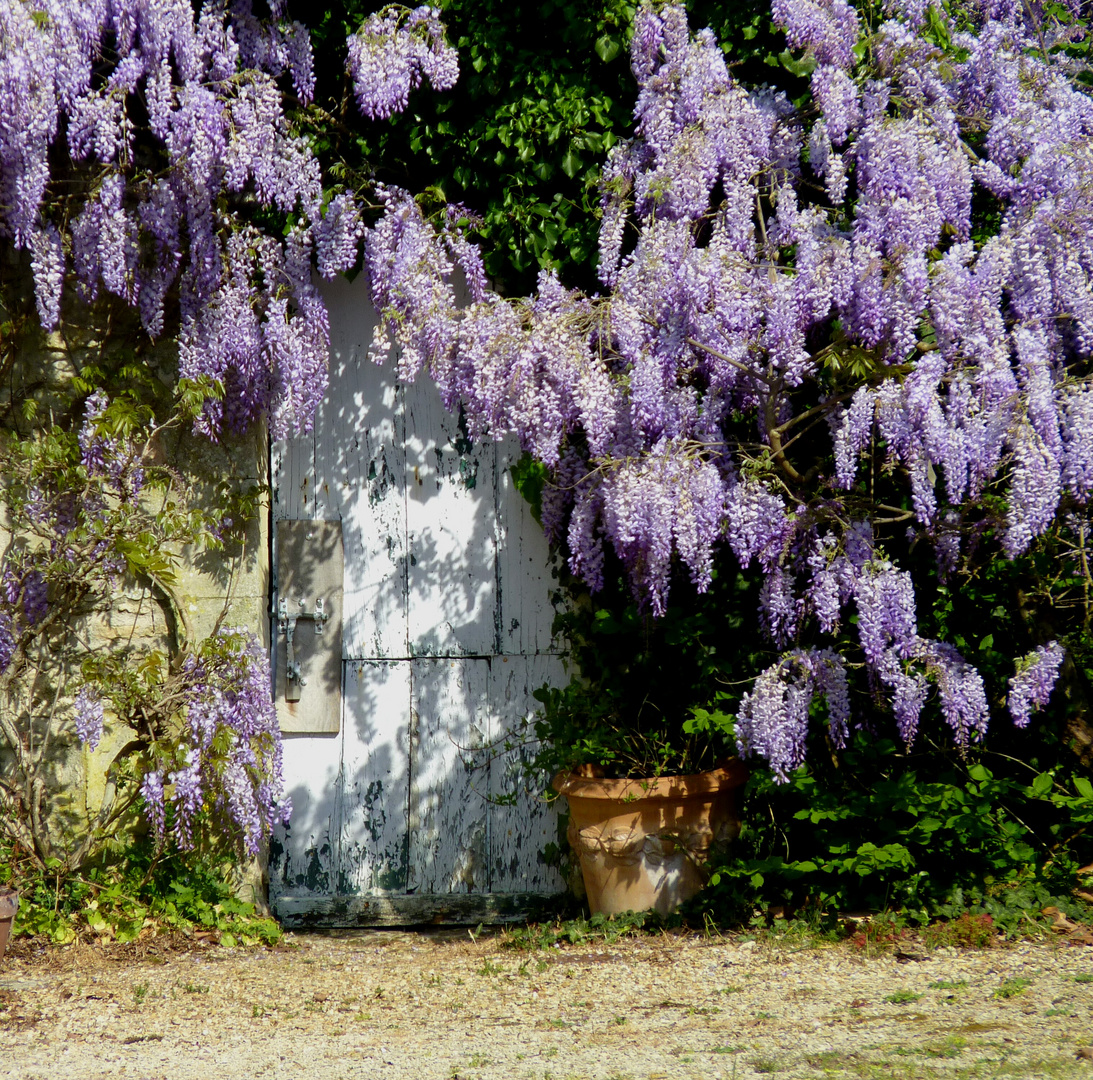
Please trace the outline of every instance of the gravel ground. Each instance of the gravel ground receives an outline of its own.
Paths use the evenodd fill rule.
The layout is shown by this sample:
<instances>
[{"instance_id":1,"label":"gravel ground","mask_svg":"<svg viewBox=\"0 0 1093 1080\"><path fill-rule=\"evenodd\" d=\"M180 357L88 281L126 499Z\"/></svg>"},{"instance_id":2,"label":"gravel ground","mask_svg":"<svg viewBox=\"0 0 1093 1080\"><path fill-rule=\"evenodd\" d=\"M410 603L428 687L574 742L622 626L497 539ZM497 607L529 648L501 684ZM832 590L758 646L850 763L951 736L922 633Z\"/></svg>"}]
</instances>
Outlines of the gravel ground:
<instances>
[{"instance_id":1,"label":"gravel ground","mask_svg":"<svg viewBox=\"0 0 1093 1080\"><path fill-rule=\"evenodd\" d=\"M327 1080L508 1080L673 1080L677 1078L826 1077L910 1078L1093 1077L1093 990L1093 949L1047 942L963 953L944 948L916 961L864 957L848 944L813 949L672 935L518 953L498 937L447 933L371 932L348 936L296 935L274 951L152 945L138 951L87 946L38 951L18 942L0 967L0 1078L90 1080L97 1078L264 1080L317 1076Z\"/></svg>"}]
</instances>

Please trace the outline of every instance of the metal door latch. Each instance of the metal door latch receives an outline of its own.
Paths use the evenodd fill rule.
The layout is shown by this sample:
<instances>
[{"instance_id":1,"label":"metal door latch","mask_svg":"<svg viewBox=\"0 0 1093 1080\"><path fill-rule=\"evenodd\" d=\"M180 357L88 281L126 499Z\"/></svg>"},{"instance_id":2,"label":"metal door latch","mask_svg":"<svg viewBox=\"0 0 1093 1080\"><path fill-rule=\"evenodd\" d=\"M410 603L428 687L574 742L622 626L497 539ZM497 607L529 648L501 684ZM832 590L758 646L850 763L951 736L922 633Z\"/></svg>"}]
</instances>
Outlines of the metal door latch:
<instances>
[{"instance_id":1,"label":"metal door latch","mask_svg":"<svg viewBox=\"0 0 1093 1080\"><path fill-rule=\"evenodd\" d=\"M279 597L278 602L277 615L279 632L286 635L287 647L286 682L285 700L290 702L299 701L302 687L307 686L307 680L301 674L300 664L295 655L294 640L296 624L299 619L313 620L316 636L322 636L324 624L332 617L326 610L323 597L317 598L313 611L307 611L307 599L301 598L297 601L300 611L290 614L287 598Z\"/></svg>"}]
</instances>

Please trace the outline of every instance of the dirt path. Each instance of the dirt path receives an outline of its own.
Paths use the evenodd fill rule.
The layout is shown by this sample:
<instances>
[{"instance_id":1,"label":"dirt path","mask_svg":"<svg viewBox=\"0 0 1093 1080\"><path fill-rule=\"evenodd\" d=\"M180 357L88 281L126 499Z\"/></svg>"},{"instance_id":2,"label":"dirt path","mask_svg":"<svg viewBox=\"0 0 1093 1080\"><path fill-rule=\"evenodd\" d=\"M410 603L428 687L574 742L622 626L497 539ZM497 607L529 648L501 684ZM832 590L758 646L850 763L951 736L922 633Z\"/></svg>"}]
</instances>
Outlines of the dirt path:
<instances>
[{"instance_id":1,"label":"dirt path","mask_svg":"<svg viewBox=\"0 0 1093 1080\"><path fill-rule=\"evenodd\" d=\"M209 947L116 957L90 946L39 953L18 947L0 967L0 1078L90 1080L97 1078L268 1080L314 1076L327 1080L509 1080L665 1080L776 1075L787 1078L1093 1078L1093 1064L1080 1049L1093 1043L1093 949L1034 944L976 952L938 951L925 960L864 959L849 946L796 950L690 937L650 937L604 946L517 953L493 938L378 931L350 937L295 936L287 948L265 951Z\"/></svg>"}]
</instances>

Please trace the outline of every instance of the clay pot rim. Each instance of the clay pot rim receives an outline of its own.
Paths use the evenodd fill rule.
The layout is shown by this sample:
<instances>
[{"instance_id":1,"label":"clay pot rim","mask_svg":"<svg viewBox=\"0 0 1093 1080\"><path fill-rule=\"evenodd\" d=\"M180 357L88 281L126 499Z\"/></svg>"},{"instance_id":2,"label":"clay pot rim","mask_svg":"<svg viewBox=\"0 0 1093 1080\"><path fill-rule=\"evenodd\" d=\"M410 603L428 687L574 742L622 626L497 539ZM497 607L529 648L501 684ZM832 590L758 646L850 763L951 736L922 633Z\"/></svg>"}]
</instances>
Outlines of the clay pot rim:
<instances>
[{"instance_id":1,"label":"clay pot rim","mask_svg":"<svg viewBox=\"0 0 1093 1080\"><path fill-rule=\"evenodd\" d=\"M749 773L746 767L739 759L733 758L714 769L702 773L683 776L671 775L645 779L626 778L618 779L579 776L574 773L559 773L551 782L552 788L560 795L594 799L615 800L677 799L695 795L716 793L741 786L747 781Z\"/></svg>"},{"instance_id":2,"label":"clay pot rim","mask_svg":"<svg viewBox=\"0 0 1093 1080\"><path fill-rule=\"evenodd\" d=\"M0 919L9 919L13 918L19 907L19 894L17 890L5 887L0 887Z\"/></svg>"}]
</instances>

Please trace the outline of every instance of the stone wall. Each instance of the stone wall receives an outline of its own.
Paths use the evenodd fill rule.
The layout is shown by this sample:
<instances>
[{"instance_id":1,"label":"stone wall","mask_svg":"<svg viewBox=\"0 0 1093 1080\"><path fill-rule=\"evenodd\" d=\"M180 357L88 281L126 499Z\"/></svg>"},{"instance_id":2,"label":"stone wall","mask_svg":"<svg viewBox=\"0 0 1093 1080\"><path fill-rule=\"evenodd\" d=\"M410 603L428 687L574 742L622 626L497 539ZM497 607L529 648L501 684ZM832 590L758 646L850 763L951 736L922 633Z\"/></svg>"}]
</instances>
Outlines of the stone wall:
<instances>
[{"instance_id":1,"label":"stone wall","mask_svg":"<svg viewBox=\"0 0 1093 1080\"><path fill-rule=\"evenodd\" d=\"M269 545L268 493L259 498L253 518L233 532L223 551L176 549L176 578L165 590L124 577L107 602L73 620L54 639L35 688L36 716L51 693L54 716L46 779L56 795L51 804L50 833L67 846L76 842L103 802L108 765L134 734L107 713L104 737L94 753L78 743L70 707L82 657L158 651L175 656L185 640L196 642L221 625L247 628L268 645ZM178 367L173 341L150 342L131 311L119 302L103 302L91 308L70 297L60 330L46 335L38 326L26 266L7 253L0 266L0 426L27 440L54 424L72 431L78 428L88 390L82 375L115 392L128 388L155 406L158 416L169 412ZM157 499L174 498L187 508L209 507L228 489L242 490L267 483L268 444L263 429L218 444L177 426L160 433L152 444L155 464L169 467L175 477L168 495L156 490L143 497L145 509L158 510ZM0 558L6 558L13 548L38 541L15 532L0 519ZM11 775L14 753L0 737L0 769ZM9 698L0 708L13 708ZM9 503L0 499L5 515Z\"/></svg>"}]
</instances>

